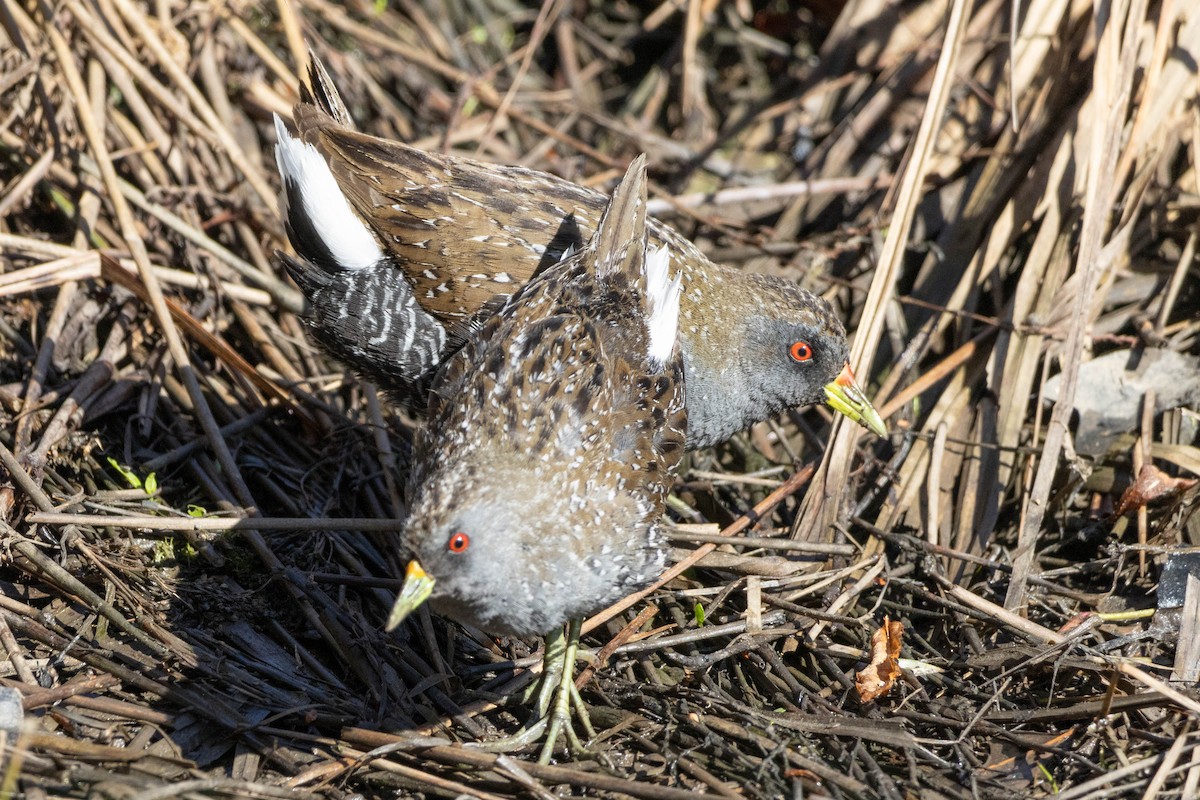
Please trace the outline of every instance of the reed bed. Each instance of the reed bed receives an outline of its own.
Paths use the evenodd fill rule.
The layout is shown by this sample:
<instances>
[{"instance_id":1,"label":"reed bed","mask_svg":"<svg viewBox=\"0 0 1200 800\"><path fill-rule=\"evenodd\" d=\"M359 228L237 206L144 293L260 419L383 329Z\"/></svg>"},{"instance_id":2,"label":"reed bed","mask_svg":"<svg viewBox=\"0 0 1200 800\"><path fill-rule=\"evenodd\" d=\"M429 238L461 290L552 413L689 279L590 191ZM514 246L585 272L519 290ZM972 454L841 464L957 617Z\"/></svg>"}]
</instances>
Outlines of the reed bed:
<instances>
[{"instance_id":1,"label":"reed bed","mask_svg":"<svg viewBox=\"0 0 1200 800\"><path fill-rule=\"evenodd\" d=\"M1200 787L1200 519L1197 508L1200 298L1197 268L1200 16L1181 0L1079 0L760 3L676 0L654 3L483 0L241 3L3 0L0 10L0 457L7 480L0 488L0 795L34 797L640 797L1196 797ZM437 150L538 167L607 190L637 153L649 153L655 211L723 262L791 277L832 300L854 334L853 364L894 433L879 441L817 409L794 411L685 462L672 502L679 572L665 584L589 621L581 689L600 731L589 752L540 767L529 754L494 755L465 745L517 730L524 712L504 700L530 681L539 642L489 638L425 614L392 636L381 630L405 562L395 540L415 418L316 350L304 333L301 298L272 253L287 246L277 211L271 112L289 115L308 48L323 58L362 129ZM855 686L885 619L903 624L895 684L870 701Z\"/></svg>"}]
</instances>

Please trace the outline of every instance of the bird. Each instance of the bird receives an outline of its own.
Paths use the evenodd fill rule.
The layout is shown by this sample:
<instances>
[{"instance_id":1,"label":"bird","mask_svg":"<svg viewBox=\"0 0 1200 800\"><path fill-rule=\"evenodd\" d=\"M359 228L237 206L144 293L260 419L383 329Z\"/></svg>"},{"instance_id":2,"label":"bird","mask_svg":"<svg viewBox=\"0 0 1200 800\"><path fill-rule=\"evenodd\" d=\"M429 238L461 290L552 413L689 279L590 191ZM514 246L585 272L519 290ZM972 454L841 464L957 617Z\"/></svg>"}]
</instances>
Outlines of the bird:
<instances>
[{"instance_id":1,"label":"bird","mask_svg":"<svg viewBox=\"0 0 1200 800\"><path fill-rule=\"evenodd\" d=\"M403 402L420 410L437 367L475 334L495 309L532 277L593 236L607 196L538 170L425 152L401 142L359 133L322 62L313 54L308 79L293 113L295 134L276 116L276 162L282 179L281 212L296 256L279 255L306 298L306 319L312 335L330 354ZM647 237L652 246L671 250L688 290L681 296L679 334L689 400L688 450L708 447L792 407L824 403L880 436L887 435L884 423L861 389L849 364L845 328L828 302L783 278L752 273L713 263L694 244L667 225L648 218Z\"/></svg>"},{"instance_id":2,"label":"bird","mask_svg":"<svg viewBox=\"0 0 1200 800\"><path fill-rule=\"evenodd\" d=\"M573 685L569 678L582 618L649 584L663 569L668 548L660 524L673 475L685 451L687 420L684 373L677 336L682 285L672 248L647 245L645 158L639 155L620 182L587 245L526 283L485 323L483 331L444 363L431 383L426 423L417 436L406 492L409 513L401 532L402 545L414 555L386 627L391 630L428 597L438 613L491 634L547 637L544 678L532 735L549 725L541 758L548 759L560 729L579 742L566 720ZM548 713L551 691L558 697L552 714Z\"/></svg>"}]
</instances>

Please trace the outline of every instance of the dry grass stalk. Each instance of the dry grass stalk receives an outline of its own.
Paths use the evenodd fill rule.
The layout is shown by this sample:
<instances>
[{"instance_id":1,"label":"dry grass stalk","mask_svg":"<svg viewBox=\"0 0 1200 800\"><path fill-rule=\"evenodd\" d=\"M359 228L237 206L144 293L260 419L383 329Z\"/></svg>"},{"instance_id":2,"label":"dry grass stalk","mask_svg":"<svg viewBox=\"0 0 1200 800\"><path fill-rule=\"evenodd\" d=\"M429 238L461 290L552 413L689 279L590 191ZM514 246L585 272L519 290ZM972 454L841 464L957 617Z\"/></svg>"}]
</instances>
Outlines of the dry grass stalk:
<instances>
[{"instance_id":1,"label":"dry grass stalk","mask_svg":"<svg viewBox=\"0 0 1200 800\"><path fill-rule=\"evenodd\" d=\"M1 486L0 688L19 691L29 722L12 777L25 793L84 795L103 786L123 791L236 793L549 795L550 788L651 798L815 793L884 797L1193 793L1200 782L1195 698L1163 676L1195 659L1176 643L1178 611L1130 614L1154 603L1164 563L1199 541L1194 488L1118 520L1110 511L1142 462L1176 478L1200 475L1196 393L1164 415L1149 400L1107 452L1089 453L1074 406L1097 393L1092 356L1123 351L1200 356L1196 246L1200 17L1178 0L1123 0L1098 7L1087 0L1029 0L1010 31L1008 2L861 2L823 11L694 0L656 5L407 0L370 7L306 0L255 7L73 0L0 6L0 454L9 483ZM310 347L298 317L300 301L270 254L285 243L276 213L269 113L289 111L309 44L327 62L363 129L440 149L544 168L606 188L636 153L649 150L658 212L717 254L807 283L837 303L856 331L854 364L897 430L889 442L871 442L817 410L796 412L694 459L678 484L673 512L691 526L669 579L591 620L588 644L602 659L585 685L612 773L582 765L542 767L449 745L515 729L518 714L495 700L530 681L527 643L495 640L426 617L400 640L379 631L400 567L388 521L399 516L413 420ZM901 680L871 705L855 700L852 674L865 663L870 633L885 616L905 622ZM1060 384L1053 409L1041 400L1051 376Z\"/></svg>"}]
</instances>

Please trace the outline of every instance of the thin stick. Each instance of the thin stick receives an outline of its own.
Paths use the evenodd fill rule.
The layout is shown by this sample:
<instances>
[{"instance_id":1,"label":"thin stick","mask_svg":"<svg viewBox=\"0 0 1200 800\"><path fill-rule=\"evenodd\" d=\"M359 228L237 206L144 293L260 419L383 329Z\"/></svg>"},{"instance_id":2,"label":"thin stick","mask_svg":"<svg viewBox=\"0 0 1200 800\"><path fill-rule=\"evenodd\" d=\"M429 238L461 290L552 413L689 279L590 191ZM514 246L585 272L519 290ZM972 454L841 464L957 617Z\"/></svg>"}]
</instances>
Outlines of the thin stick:
<instances>
[{"instance_id":1,"label":"thin stick","mask_svg":"<svg viewBox=\"0 0 1200 800\"><path fill-rule=\"evenodd\" d=\"M289 518L270 517L161 517L146 515L124 515L80 514L49 512L33 512L26 516L26 521L34 524L65 525L123 528L162 532L185 531L225 531L258 530L308 532L319 531L351 531L374 532L396 530L400 524L395 520L371 518Z\"/></svg>"},{"instance_id":2,"label":"thin stick","mask_svg":"<svg viewBox=\"0 0 1200 800\"><path fill-rule=\"evenodd\" d=\"M868 299L851 351L850 360L853 365L870 366L882 337L888 304L893 300L906 245L932 155L937 132L943 121L968 20L970 4L965 0L952 0L951 10L927 105L911 151L912 155L900 186L895 212L889 225L877 268L868 293ZM832 442L826 453L812 491L807 494L800 518L805 521L796 538L819 539L835 520L845 488L855 446L862 430L839 417L835 422Z\"/></svg>"},{"instance_id":3,"label":"thin stick","mask_svg":"<svg viewBox=\"0 0 1200 800\"><path fill-rule=\"evenodd\" d=\"M1010 610L1023 606L1028 578L1032 568L1036 542L1047 510L1047 504L1073 409L1086 330L1091 320L1092 300L1096 293L1104 237L1111 216L1114 173L1124 128L1123 124L1131 77L1118 73L1121 51L1119 17L1109 16L1105 25L1098 33L1100 39L1094 66L1093 120L1087 168L1087 198L1083 205L1083 220L1076 271L1080 279L1080 286L1069 325L1059 392L1048 424L1042 454L1039 459L1019 533L1014 559L1014 569L1004 604ZM1133 0L1138 8L1144 9L1144 0Z\"/></svg>"}]
</instances>

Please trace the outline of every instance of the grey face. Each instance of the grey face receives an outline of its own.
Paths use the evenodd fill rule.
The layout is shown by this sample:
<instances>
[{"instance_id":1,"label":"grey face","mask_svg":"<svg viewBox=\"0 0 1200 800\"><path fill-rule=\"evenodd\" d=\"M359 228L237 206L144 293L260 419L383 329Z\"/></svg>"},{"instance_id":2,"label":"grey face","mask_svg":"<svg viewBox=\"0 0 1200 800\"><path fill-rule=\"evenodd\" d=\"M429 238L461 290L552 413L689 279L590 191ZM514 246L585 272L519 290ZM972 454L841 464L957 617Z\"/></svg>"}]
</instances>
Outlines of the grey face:
<instances>
[{"instance_id":1,"label":"grey face","mask_svg":"<svg viewBox=\"0 0 1200 800\"><path fill-rule=\"evenodd\" d=\"M805 322L791 322L775 318L756 316L748 319L744 351L742 355L744 368L752 373L757 370L760 391L770 396L779 409L825 402L824 387L840 374L848 358L848 345L841 331L834 332L825 327Z\"/></svg>"},{"instance_id":2,"label":"grey face","mask_svg":"<svg viewBox=\"0 0 1200 800\"><path fill-rule=\"evenodd\" d=\"M544 634L567 619L588 615L627 594L661 571L664 555L654 523L647 532L646 510L632 498L579 487L554 486L552 481L532 485L514 475L509 482L492 481L505 487L504 492L489 492L486 498L469 498L471 488L456 494L456 509L436 522L418 508L406 526L405 539L415 559L434 580L430 603L442 615L491 633L519 635ZM550 499L565 491L577 491L571 504L544 502L514 489L518 486L539 486Z\"/></svg>"},{"instance_id":3,"label":"grey face","mask_svg":"<svg viewBox=\"0 0 1200 800\"><path fill-rule=\"evenodd\" d=\"M684 358L688 369L686 383L689 419L688 446L693 449L718 443L758 422L774 416L788 408L826 402L825 386L837 378L846 362L848 350L840 325L835 328L817 315L801 312L802 321L790 321L759 314L748 314L738 321L739 329L728 337L735 345L697 356L685 351Z\"/></svg>"},{"instance_id":4,"label":"grey face","mask_svg":"<svg viewBox=\"0 0 1200 800\"><path fill-rule=\"evenodd\" d=\"M530 527L517 522L506 510L507 504L497 498L487 498L485 504L473 505L460 495L458 506L452 517L416 514L406 527L405 538L414 556L434 581L431 603L440 613L491 632L524 634L545 632L537 607L543 581L531 556ZM490 513L476 511L485 505Z\"/></svg>"}]
</instances>

